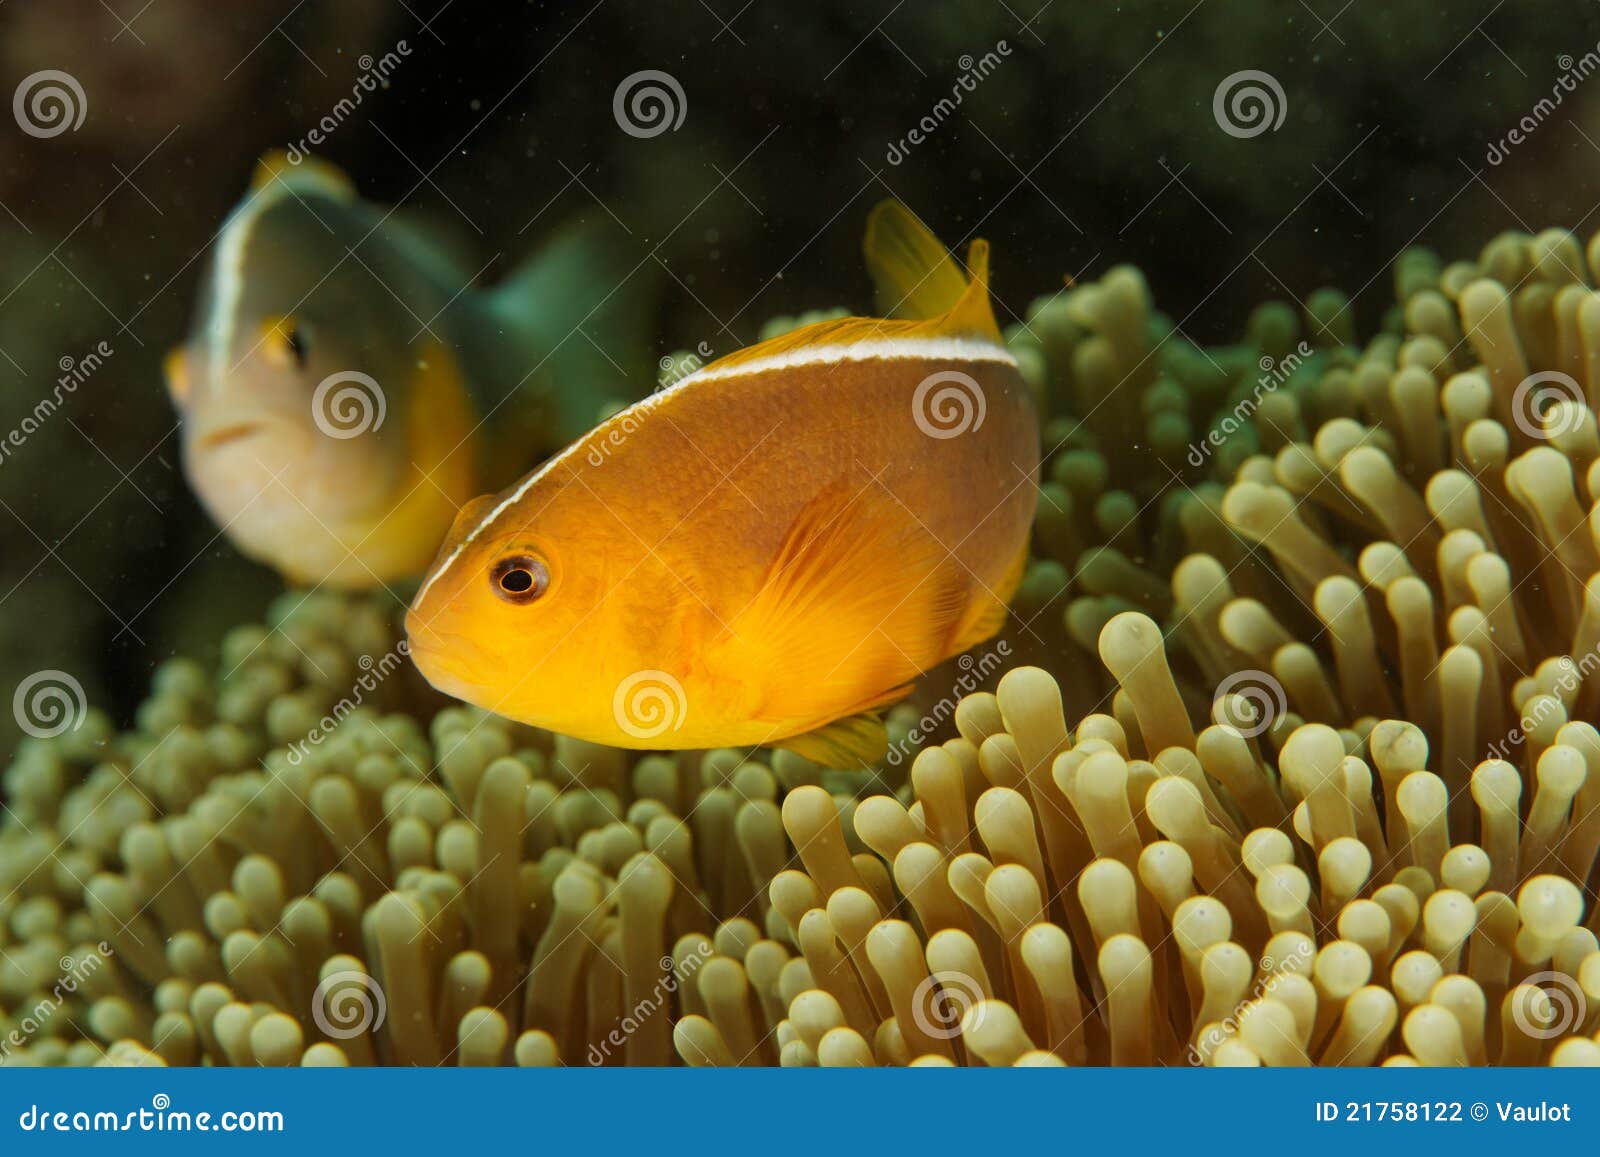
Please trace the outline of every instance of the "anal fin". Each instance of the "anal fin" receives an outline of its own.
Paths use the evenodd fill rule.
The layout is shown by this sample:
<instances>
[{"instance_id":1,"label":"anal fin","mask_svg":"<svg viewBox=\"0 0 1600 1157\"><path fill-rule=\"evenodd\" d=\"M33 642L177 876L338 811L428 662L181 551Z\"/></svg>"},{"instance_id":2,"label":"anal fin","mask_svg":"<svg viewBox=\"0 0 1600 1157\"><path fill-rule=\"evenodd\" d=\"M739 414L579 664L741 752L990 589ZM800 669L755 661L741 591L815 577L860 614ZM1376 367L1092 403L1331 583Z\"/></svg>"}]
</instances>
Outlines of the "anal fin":
<instances>
[{"instance_id":1,"label":"anal fin","mask_svg":"<svg viewBox=\"0 0 1600 1157\"><path fill-rule=\"evenodd\" d=\"M886 729L882 720L877 714L858 714L836 720L820 728L775 742L771 746L790 750L823 767L848 770L876 764L885 757L888 748Z\"/></svg>"}]
</instances>

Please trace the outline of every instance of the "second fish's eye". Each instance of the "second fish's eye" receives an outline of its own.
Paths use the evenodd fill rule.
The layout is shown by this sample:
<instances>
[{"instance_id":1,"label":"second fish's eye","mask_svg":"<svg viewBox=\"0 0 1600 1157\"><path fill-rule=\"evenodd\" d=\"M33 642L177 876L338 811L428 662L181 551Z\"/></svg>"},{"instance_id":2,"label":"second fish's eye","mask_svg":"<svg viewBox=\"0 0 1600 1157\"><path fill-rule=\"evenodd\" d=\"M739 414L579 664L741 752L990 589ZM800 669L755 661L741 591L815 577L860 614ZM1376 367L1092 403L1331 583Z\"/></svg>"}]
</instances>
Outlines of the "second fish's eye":
<instances>
[{"instance_id":1,"label":"second fish's eye","mask_svg":"<svg viewBox=\"0 0 1600 1157\"><path fill-rule=\"evenodd\" d=\"M285 333L285 342L292 357L299 368L304 369L307 363L309 354L304 330L298 326L290 326Z\"/></svg>"},{"instance_id":2,"label":"second fish's eye","mask_svg":"<svg viewBox=\"0 0 1600 1157\"><path fill-rule=\"evenodd\" d=\"M495 594L505 601L515 604L525 604L539 598L549 586L549 573L544 563L533 555L520 554L507 557L496 563L491 572L491 583Z\"/></svg>"},{"instance_id":3,"label":"second fish's eye","mask_svg":"<svg viewBox=\"0 0 1600 1157\"><path fill-rule=\"evenodd\" d=\"M269 361L281 370L305 371L309 357L308 337L304 327L294 317L274 317L263 320L260 345Z\"/></svg>"}]
</instances>

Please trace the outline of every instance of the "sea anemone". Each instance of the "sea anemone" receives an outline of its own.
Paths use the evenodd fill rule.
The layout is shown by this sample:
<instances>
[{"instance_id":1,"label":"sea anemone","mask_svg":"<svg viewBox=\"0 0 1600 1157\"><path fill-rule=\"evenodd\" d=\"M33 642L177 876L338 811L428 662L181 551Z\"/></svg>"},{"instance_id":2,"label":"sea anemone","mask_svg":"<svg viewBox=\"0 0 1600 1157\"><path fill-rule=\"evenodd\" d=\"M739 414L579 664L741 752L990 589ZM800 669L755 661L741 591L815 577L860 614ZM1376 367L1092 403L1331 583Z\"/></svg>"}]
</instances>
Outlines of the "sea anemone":
<instances>
[{"instance_id":1,"label":"sea anemone","mask_svg":"<svg viewBox=\"0 0 1600 1157\"><path fill-rule=\"evenodd\" d=\"M1040 669L1018 668L956 708L957 737L918 752L904 793L857 796L787 753L767 764L732 751L639 758L546 735L464 707L436 713L429 740L408 716L336 704L308 671L368 672L363 692L403 699L408 672L354 653L388 643L373 605L319 596L285 606L272 634L245 628L231 635L215 687L184 661L163 668L135 732L114 738L97 717L59 738L29 745L7 778L16 813L4 830L7 1035L33 1020L14 1062L279 1064L710 1063L1302 1063L1600 1062L1591 1034L1600 1004L1600 960L1576 884L1557 871L1534 873L1511 895L1493 884L1490 854L1449 839L1439 780L1424 770L1405 774L1397 827L1380 811L1372 785L1422 756L1415 731L1397 723L1372 775L1353 736L1308 723L1286 738L1272 770L1252 736L1225 722L1194 733L1151 619L1126 613L1105 628L1100 649L1127 700L1133 727L1093 714L1068 731L1057 684Z\"/></svg>"},{"instance_id":2,"label":"sea anemone","mask_svg":"<svg viewBox=\"0 0 1600 1157\"><path fill-rule=\"evenodd\" d=\"M411 1064L1374 1064L1600 1064L1600 947L1592 886L1600 840L1600 683L1600 523L1582 513L1600 490L1600 309L1571 236L1502 237L1473 266L1404 254L1390 329L1357 349L1343 296L1315 294L1302 321L1282 306L1259 309L1237 348L1201 351L1155 312L1135 270L1040 303L1010 337L1048 417L1038 549L998 652L1014 661L993 692L971 689L992 658L969 665L946 700L890 713L891 759L875 774L832 772L784 752L629 753L582 744L439 700L414 680L388 611L361 597L285 595L268 622L228 636L216 679L188 659L165 663L128 733L89 711L55 737L26 741L6 776L0 859L0 1035L14 1063Z\"/></svg>"},{"instance_id":3,"label":"sea anemone","mask_svg":"<svg viewBox=\"0 0 1600 1157\"><path fill-rule=\"evenodd\" d=\"M1262 446L1253 416L1281 385L1305 383L1357 360L1345 295L1328 288L1311 293L1302 316L1283 302L1268 302L1254 310L1240 339L1232 345L1201 347L1155 309L1140 271L1122 265L1099 279L1035 301L1006 335L1044 416L1043 446L1046 460L1035 527L1036 557L1014 602L1017 655L1049 669L1061 683L1070 717L1095 711L1112 687L1097 664L1081 662L1082 653L1094 654L1100 631L1115 614L1135 609L1165 620L1175 607L1170 575L1190 552L1208 552L1233 571L1247 556L1247 548L1219 515L1225 478Z\"/></svg>"},{"instance_id":4,"label":"sea anemone","mask_svg":"<svg viewBox=\"0 0 1600 1157\"><path fill-rule=\"evenodd\" d=\"M955 715L960 736L916 756L908 796L873 795L854 804L853 829L874 854L849 855L836 802L818 787L790 791L782 812L803 867L775 877L770 898L792 927L816 990L795 995L777 1028L785 1063L1194 1064L1600 1064L1600 958L1593 927L1582 927L1584 893L1560 861L1536 855L1528 868L1506 870L1495 852L1451 837L1443 780L1422 768L1428 752L1420 731L1406 722L1378 722L1367 739L1314 723L1284 734L1273 767L1254 732L1220 721L1196 733L1167 664L1160 630L1147 616L1125 612L1103 629L1099 649L1128 706L1129 727L1108 714L1086 716L1069 732L1057 683L1034 667L1011 670L993 693L967 695ZM690 1017L678 1027L683 1053L727 1059L713 1026ZM1505 829L1504 801L1489 794L1479 806L1485 829Z\"/></svg>"},{"instance_id":5,"label":"sea anemone","mask_svg":"<svg viewBox=\"0 0 1600 1157\"><path fill-rule=\"evenodd\" d=\"M225 640L218 680L183 659L162 666L132 732L118 735L93 711L60 736L26 742L4 780L10 805L0 835L0 1038L12 1063L448 1063L603 1063L671 1061L669 995L683 985L686 1009L720 1002L719 977L764 935L750 918L719 919L714 912L762 914L756 895L786 858L775 800L780 786L817 782L818 770L797 760L771 767L722 751L675 759L604 749L539 732L469 709L424 702L387 615L369 600L291 594L276 607L270 628L240 627ZM408 714L382 708L407 703L432 716L427 732ZM654 991L647 1016L629 1011Z\"/></svg>"}]
</instances>

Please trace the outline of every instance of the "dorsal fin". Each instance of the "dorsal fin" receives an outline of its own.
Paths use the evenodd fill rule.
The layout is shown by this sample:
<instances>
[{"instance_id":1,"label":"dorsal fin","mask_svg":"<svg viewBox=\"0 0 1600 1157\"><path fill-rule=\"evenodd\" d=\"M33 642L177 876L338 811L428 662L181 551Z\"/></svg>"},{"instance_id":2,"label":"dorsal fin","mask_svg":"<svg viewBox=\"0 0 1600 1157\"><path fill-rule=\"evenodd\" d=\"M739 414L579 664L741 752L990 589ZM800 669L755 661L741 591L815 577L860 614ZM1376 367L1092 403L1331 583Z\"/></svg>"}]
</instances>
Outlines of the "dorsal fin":
<instances>
[{"instance_id":1,"label":"dorsal fin","mask_svg":"<svg viewBox=\"0 0 1600 1157\"><path fill-rule=\"evenodd\" d=\"M261 157L253 174L251 190L261 190L279 179L289 184L300 182L320 187L330 195L342 200L353 200L357 194L353 183L343 170L332 163L313 156L298 153L298 160L286 150L270 150Z\"/></svg>"},{"instance_id":2,"label":"dorsal fin","mask_svg":"<svg viewBox=\"0 0 1600 1157\"><path fill-rule=\"evenodd\" d=\"M971 244L966 272L925 226L897 201L884 201L870 215L864 245L866 259L878 289L879 302L889 316L878 318L850 317L820 321L733 352L704 367L695 377L713 376L754 361L783 356L814 346L849 346L859 342L950 338L975 339L1000 347L1005 346L988 299L988 243L980 239Z\"/></svg>"},{"instance_id":3,"label":"dorsal fin","mask_svg":"<svg viewBox=\"0 0 1600 1157\"><path fill-rule=\"evenodd\" d=\"M444 556L458 543L476 531L491 511L496 508L500 500L500 494L483 494L468 501L461 506L441 544L439 555Z\"/></svg>"},{"instance_id":4,"label":"dorsal fin","mask_svg":"<svg viewBox=\"0 0 1600 1157\"><path fill-rule=\"evenodd\" d=\"M898 201L887 200L878 204L869 217L863 243L866 261L876 288L879 307L886 317L938 321L938 332L953 336L978 336L998 341L1000 336L988 299L988 243L976 239L969 248L966 272L935 236L911 211Z\"/></svg>"}]
</instances>

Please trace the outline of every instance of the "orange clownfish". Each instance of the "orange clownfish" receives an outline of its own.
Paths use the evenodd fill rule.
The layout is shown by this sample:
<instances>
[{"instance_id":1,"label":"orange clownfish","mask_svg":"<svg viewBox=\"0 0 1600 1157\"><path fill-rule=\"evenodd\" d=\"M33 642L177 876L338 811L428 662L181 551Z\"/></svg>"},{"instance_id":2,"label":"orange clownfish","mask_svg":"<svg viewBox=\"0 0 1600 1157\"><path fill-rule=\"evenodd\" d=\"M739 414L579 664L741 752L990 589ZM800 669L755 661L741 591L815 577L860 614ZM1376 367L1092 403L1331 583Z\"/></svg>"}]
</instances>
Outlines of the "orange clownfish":
<instances>
[{"instance_id":1,"label":"orange clownfish","mask_svg":"<svg viewBox=\"0 0 1600 1157\"><path fill-rule=\"evenodd\" d=\"M1026 564L1039 467L1039 435L1033 401L997 327L987 293L988 244L973 242L966 271L906 208L886 201L870 216L864 250L887 318L824 321L726 356L609 419L512 488L464 506L406 616L411 655L434 687L504 716L595 742L630 748L787 747L830 767L869 764L885 752L884 709L908 695L918 674L998 633Z\"/></svg>"}]
</instances>

